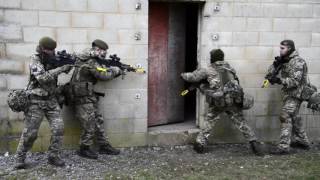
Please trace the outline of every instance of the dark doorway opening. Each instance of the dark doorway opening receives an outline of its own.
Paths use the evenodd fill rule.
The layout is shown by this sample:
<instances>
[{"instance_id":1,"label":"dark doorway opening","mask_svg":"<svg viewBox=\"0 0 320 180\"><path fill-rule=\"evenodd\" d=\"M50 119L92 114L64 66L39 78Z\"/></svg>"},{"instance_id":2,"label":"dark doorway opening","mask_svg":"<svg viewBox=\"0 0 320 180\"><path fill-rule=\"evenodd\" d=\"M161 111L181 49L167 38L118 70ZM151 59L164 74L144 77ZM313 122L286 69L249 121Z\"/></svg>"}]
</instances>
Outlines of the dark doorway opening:
<instances>
[{"instance_id":1,"label":"dark doorway opening","mask_svg":"<svg viewBox=\"0 0 320 180\"><path fill-rule=\"evenodd\" d=\"M154 126L187 121L196 121L196 92L191 92L185 97L180 96L180 92L186 87L186 83L181 80L180 75L182 72L195 70L197 66L198 32L198 22L200 3L187 3L153 2L149 2L149 53L148 98L148 126Z\"/></svg>"},{"instance_id":2,"label":"dark doorway opening","mask_svg":"<svg viewBox=\"0 0 320 180\"><path fill-rule=\"evenodd\" d=\"M195 3L189 3L186 8L187 8L186 19L187 19L186 28L186 50L185 67L185 71L188 72L194 71L197 67L197 63L198 31L198 18L199 4ZM186 96L185 95L184 104L184 116L186 121L190 121L196 120L196 91L192 91L191 93Z\"/></svg>"}]
</instances>

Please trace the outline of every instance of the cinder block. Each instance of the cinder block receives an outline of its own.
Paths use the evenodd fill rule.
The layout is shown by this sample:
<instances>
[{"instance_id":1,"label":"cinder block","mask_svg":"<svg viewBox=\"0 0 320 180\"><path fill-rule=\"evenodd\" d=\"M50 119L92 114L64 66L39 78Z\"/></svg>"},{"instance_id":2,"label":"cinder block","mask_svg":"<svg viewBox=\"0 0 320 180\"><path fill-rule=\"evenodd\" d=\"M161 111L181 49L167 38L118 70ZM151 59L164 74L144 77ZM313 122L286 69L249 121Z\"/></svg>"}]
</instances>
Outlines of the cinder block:
<instances>
[{"instance_id":1,"label":"cinder block","mask_svg":"<svg viewBox=\"0 0 320 180\"><path fill-rule=\"evenodd\" d=\"M5 90L7 88L7 84L6 75L1 75L0 78L0 90Z\"/></svg>"},{"instance_id":2,"label":"cinder block","mask_svg":"<svg viewBox=\"0 0 320 180\"><path fill-rule=\"evenodd\" d=\"M61 11L86 11L87 9L87 0L56 0L56 10Z\"/></svg>"},{"instance_id":3,"label":"cinder block","mask_svg":"<svg viewBox=\"0 0 320 180\"><path fill-rule=\"evenodd\" d=\"M40 11L39 14L39 24L40 26L57 27L71 27L71 13L65 12L60 12L44 11Z\"/></svg>"},{"instance_id":4,"label":"cinder block","mask_svg":"<svg viewBox=\"0 0 320 180\"><path fill-rule=\"evenodd\" d=\"M7 22L11 22L18 23L22 25L26 25L30 26L34 25L38 25L38 12L34 11L30 11L14 10L5 10L4 20Z\"/></svg>"},{"instance_id":5,"label":"cinder block","mask_svg":"<svg viewBox=\"0 0 320 180\"><path fill-rule=\"evenodd\" d=\"M318 47L311 47L309 48L299 48L299 52L302 57L308 60L319 60L320 54L320 48Z\"/></svg>"},{"instance_id":6,"label":"cinder block","mask_svg":"<svg viewBox=\"0 0 320 180\"><path fill-rule=\"evenodd\" d=\"M261 102L278 102L282 101L281 90L277 88L269 88L267 89L261 89L258 91L257 92L257 97L256 101Z\"/></svg>"},{"instance_id":7,"label":"cinder block","mask_svg":"<svg viewBox=\"0 0 320 180\"><path fill-rule=\"evenodd\" d=\"M5 43L0 43L0 58L2 58L6 56L6 50Z\"/></svg>"},{"instance_id":8,"label":"cinder block","mask_svg":"<svg viewBox=\"0 0 320 180\"><path fill-rule=\"evenodd\" d=\"M253 46L251 47L246 47L246 58L252 60L266 60L273 59L272 55L273 49L272 47L265 47L257 46Z\"/></svg>"},{"instance_id":9,"label":"cinder block","mask_svg":"<svg viewBox=\"0 0 320 180\"><path fill-rule=\"evenodd\" d=\"M147 60L148 56L148 46L146 45L136 45L134 49L133 48L134 54L134 56L133 57L139 60Z\"/></svg>"},{"instance_id":10,"label":"cinder block","mask_svg":"<svg viewBox=\"0 0 320 180\"><path fill-rule=\"evenodd\" d=\"M261 88L264 78L264 75L261 75L253 76L250 74L239 74L239 78L241 79L241 83L244 88Z\"/></svg>"},{"instance_id":11,"label":"cinder block","mask_svg":"<svg viewBox=\"0 0 320 180\"><path fill-rule=\"evenodd\" d=\"M21 0L0 0L0 7L5 8L20 8Z\"/></svg>"},{"instance_id":12,"label":"cinder block","mask_svg":"<svg viewBox=\"0 0 320 180\"><path fill-rule=\"evenodd\" d=\"M55 39L55 30L52 28L34 27L24 27L23 30L24 41L27 42L31 42L38 43L41 38L45 36L51 37L51 38Z\"/></svg>"},{"instance_id":13,"label":"cinder block","mask_svg":"<svg viewBox=\"0 0 320 180\"><path fill-rule=\"evenodd\" d=\"M88 30L88 41L91 42L95 40L95 39L99 39L103 40L109 44L109 45L113 43L118 43L119 41L118 35L116 30ZM113 48L111 47L110 47L108 48Z\"/></svg>"},{"instance_id":14,"label":"cinder block","mask_svg":"<svg viewBox=\"0 0 320 180\"><path fill-rule=\"evenodd\" d=\"M245 48L241 47L222 47L220 48L224 51L225 55L225 59L228 60L241 60L245 59ZM209 55L209 51L208 51L205 53Z\"/></svg>"},{"instance_id":15,"label":"cinder block","mask_svg":"<svg viewBox=\"0 0 320 180\"><path fill-rule=\"evenodd\" d=\"M119 6L119 12L122 13L128 13L133 14L131 13L140 14L148 14L148 0L118 0ZM141 8L140 10L136 10L135 7L136 7L136 3L141 3Z\"/></svg>"},{"instance_id":16,"label":"cinder block","mask_svg":"<svg viewBox=\"0 0 320 180\"><path fill-rule=\"evenodd\" d=\"M260 43L258 44L263 45L274 46L279 44L283 39L284 41L284 33L276 32L261 32L260 35Z\"/></svg>"},{"instance_id":17,"label":"cinder block","mask_svg":"<svg viewBox=\"0 0 320 180\"><path fill-rule=\"evenodd\" d=\"M91 43L86 43L84 44L73 44L72 47L72 51L77 53L81 52L86 49L91 47Z\"/></svg>"},{"instance_id":18,"label":"cinder block","mask_svg":"<svg viewBox=\"0 0 320 180\"><path fill-rule=\"evenodd\" d=\"M306 61L308 65L308 73L311 74L320 74L320 67L319 69L320 65L320 61L316 60L312 60L306 59ZM303 56L302 58L304 58Z\"/></svg>"},{"instance_id":19,"label":"cinder block","mask_svg":"<svg viewBox=\"0 0 320 180\"><path fill-rule=\"evenodd\" d=\"M310 45L315 46L320 46L320 33L312 33L312 44Z\"/></svg>"},{"instance_id":20,"label":"cinder block","mask_svg":"<svg viewBox=\"0 0 320 180\"><path fill-rule=\"evenodd\" d=\"M143 146L147 145L147 137L146 133L108 133L109 139L112 145L116 147L132 147Z\"/></svg>"},{"instance_id":21,"label":"cinder block","mask_svg":"<svg viewBox=\"0 0 320 180\"><path fill-rule=\"evenodd\" d=\"M320 32L320 20L316 18L301 18L300 21L300 27L299 25L300 29L298 30L302 31L313 32Z\"/></svg>"},{"instance_id":22,"label":"cinder block","mask_svg":"<svg viewBox=\"0 0 320 180\"><path fill-rule=\"evenodd\" d=\"M104 16L104 27L108 29L131 29L135 27L135 16L131 14L108 14ZM120 22L122 23L119 23Z\"/></svg>"},{"instance_id":23,"label":"cinder block","mask_svg":"<svg viewBox=\"0 0 320 180\"><path fill-rule=\"evenodd\" d=\"M232 17L213 17L209 19L204 19L204 26L203 30L206 31L210 32L215 31L224 31L228 32L233 31L246 31L246 18L240 17L230 18Z\"/></svg>"},{"instance_id":24,"label":"cinder block","mask_svg":"<svg viewBox=\"0 0 320 180\"><path fill-rule=\"evenodd\" d=\"M26 75L12 75L7 77L7 83L8 89L24 89L26 86L28 82L28 78L30 78Z\"/></svg>"},{"instance_id":25,"label":"cinder block","mask_svg":"<svg viewBox=\"0 0 320 180\"><path fill-rule=\"evenodd\" d=\"M87 32L86 30L78 29L57 29L57 41L60 43L87 43Z\"/></svg>"},{"instance_id":26,"label":"cinder block","mask_svg":"<svg viewBox=\"0 0 320 180\"><path fill-rule=\"evenodd\" d=\"M72 26L75 27L81 27L94 28L98 28L103 26L103 16L102 14L90 13L73 13L72 16Z\"/></svg>"},{"instance_id":27,"label":"cinder block","mask_svg":"<svg viewBox=\"0 0 320 180\"><path fill-rule=\"evenodd\" d=\"M119 30L118 32L119 36L119 40L121 44L131 44L129 45L136 44L148 44L148 31L146 30ZM140 38L140 40L137 40L135 39L137 34L139 34Z\"/></svg>"},{"instance_id":28,"label":"cinder block","mask_svg":"<svg viewBox=\"0 0 320 180\"><path fill-rule=\"evenodd\" d=\"M313 15L313 9L312 5L308 4L288 4L288 8L287 17L300 17L298 18L307 17L312 17Z\"/></svg>"},{"instance_id":29,"label":"cinder block","mask_svg":"<svg viewBox=\"0 0 320 180\"><path fill-rule=\"evenodd\" d=\"M313 16L316 17L320 17L320 5L316 4L314 5L313 6Z\"/></svg>"},{"instance_id":30,"label":"cinder block","mask_svg":"<svg viewBox=\"0 0 320 180\"><path fill-rule=\"evenodd\" d=\"M257 32L234 32L233 35L233 45L258 45L259 39L259 33Z\"/></svg>"},{"instance_id":31,"label":"cinder block","mask_svg":"<svg viewBox=\"0 0 320 180\"><path fill-rule=\"evenodd\" d=\"M12 24L1 24L0 27L0 38L4 40L18 40L22 39L21 25L20 27L20 25Z\"/></svg>"},{"instance_id":32,"label":"cinder block","mask_svg":"<svg viewBox=\"0 0 320 180\"><path fill-rule=\"evenodd\" d=\"M132 45L128 45L114 44L115 45L110 45L108 53L109 52L111 54L117 54L121 59L121 61L123 61L127 63L129 63L128 60L133 58L134 56L134 48L132 48Z\"/></svg>"},{"instance_id":33,"label":"cinder block","mask_svg":"<svg viewBox=\"0 0 320 180\"><path fill-rule=\"evenodd\" d=\"M9 58L27 58L31 57L31 55L35 53L35 51L37 44L33 44L15 43L7 43L6 46L6 53Z\"/></svg>"},{"instance_id":34,"label":"cinder block","mask_svg":"<svg viewBox=\"0 0 320 180\"><path fill-rule=\"evenodd\" d=\"M311 33L307 32L304 32L300 33L286 33L285 38L287 39L291 39L296 43L294 44L298 47L310 47L311 43Z\"/></svg>"},{"instance_id":35,"label":"cinder block","mask_svg":"<svg viewBox=\"0 0 320 180\"><path fill-rule=\"evenodd\" d=\"M24 63L23 61L9 60L0 60L0 73L8 73L19 74L24 72Z\"/></svg>"},{"instance_id":36,"label":"cinder block","mask_svg":"<svg viewBox=\"0 0 320 180\"><path fill-rule=\"evenodd\" d=\"M4 20L4 9L1 9L0 12L0 22L3 22Z\"/></svg>"},{"instance_id":37,"label":"cinder block","mask_svg":"<svg viewBox=\"0 0 320 180\"><path fill-rule=\"evenodd\" d=\"M274 3L263 3L262 6L263 16L266 17L285 17L287 16L286 12L287 13L288 6L286 4Z\"/></svg>"},{"instance_id":38,"label":"cinder block","mask_svg":"<svg viewBox=\"0 0 320 180\"><path fill-rule=\"evenodd\" d=\"M20 2L22 3L22 9L26 9L39 10L54 10L55 8L55 0L24 0Z\"/></svg>"},{"instance_id":39,"label":"cinder block","mask_svg":"<svg viewBox=\"0 0 320 180\"><path fill-rule=\"evenodd\" d=\"M6 106L7 105L8 93L7 91L0 91L0 106Z\"/></svg>"},{"instance_id":40,"label":"cinder block","mask_svg":"<svg viewBox=\"0 0 320 180\"><path fill-rule=\"evenodd\" d=\"M135 28L139 29L143 29L147 30L148 28L148 15L139 15L141 14L137 15L134 17L135 24Z\"/></svg>"},{"instance_id":41,"label":"cinder block","mask_svg":"<svg viewBox=\"0 0 320 180\"><path fill-rule=\"evenodd\" d=\"M215 4L214 2L207 2L205 6L205 10L206 9L208 10L203 12L206 12L203 14L212 14L214 16L218 16L229 17L233 16L233 11L234 7L233 3L229 2L221 2L220 4L221 10L218 12L214 12L214 8Z\"/></svg>"},{"instance_id":42,"label":"cinder block","mask_svg":"<svg viewBox=\"0 0 320 180\"><path fill-rule=\"evenodd\" d=\"M260 3L239 3L235 2L233 8L233 16L238 17L236 16L245 17L258 17L262 16L263 11Z\"/></svg>"},{"instance_id":43,"label":"cinder block","mask_svg":"<svg viewBox=\"0 0 320 180\"><path fill-rule=\"evenodd\" d=\"M272 31L272 19L270 18L248 18L247 23L248 23L247 26L247 30L250 31Z\"/></svg>"},{"instance_id":44,"label":"cinder block","mask_svg":"<svg viewBox=\"0 0 320 180\"><path fill-rule=\"evenodd\" d=\"M88 10L93 12L97 12L112 13L118 12L118 0L107 0L109 1L101 0L88 0Z\"/></svg>"},{"instance_id":45,"label":"cinder block","mask_svg":"<svg viewBox=\"0 0 320 180\"><path fill-rule=\"evenodd\" d=\"M278 32L281 31L287 32L288 31L292 32L293 31L298 31L299 29L299 19L293 18L275 18L273 24L273 30Z\"/></svg>"}]
</instances>

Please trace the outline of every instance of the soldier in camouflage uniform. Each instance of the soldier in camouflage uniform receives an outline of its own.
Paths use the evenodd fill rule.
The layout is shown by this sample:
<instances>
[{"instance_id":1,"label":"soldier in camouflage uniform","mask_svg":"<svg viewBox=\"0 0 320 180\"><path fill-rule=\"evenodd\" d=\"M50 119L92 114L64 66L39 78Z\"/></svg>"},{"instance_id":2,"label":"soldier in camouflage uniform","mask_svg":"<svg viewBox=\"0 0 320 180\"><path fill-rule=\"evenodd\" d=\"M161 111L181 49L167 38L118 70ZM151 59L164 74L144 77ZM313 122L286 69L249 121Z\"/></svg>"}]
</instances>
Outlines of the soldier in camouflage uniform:
<instances>
[{"instance_id":1,"label":"soldier in camouflage uniform","mask_svg":"<svg viewBox=\"0 0 320 180\"><path fill-rule=\"evenodd\" d=\"M64 124L61 115L61 110L58 104L56 96L57 80L58 75L63 72L67 72L70 70L70 66L65 66L53 69L46 63L50 58L54 58L55 54L56 42L52 39L48 37L40 39L36 54L32 57L30 66L30 81L27 88L27 91L29 95L30 103L29 107L25 111L24 115L25 115L24 121L25 125L19 143L16 154L16 168L25 168L25 160L27 151L31 149L34 142L37 138L37 133L44 116L48 119L52 134L49 148L48 161L51 164L57 166L64 166L64 161L60 159L59 152L62 144Z\"/></svg>"},{"instance_id":2,"label":"soldier in camouflage uniform","mask_svg":"<svg viewBox=\"0 0 320 180\"><path fill-rule=\"evenodd\" d=\"M116 155L120 153L120 151L112 147L108 141L108 139L105 135L104 130L104 121L102 116L98 109L99 95L104 94L102 93L94 92L93 87L97 82L99 80L105 81L113 79L121 74L121 70L117 67L111 67L107 68L99 64L96 59L98 58L105 59L108 47L108 46L104 41L100 40L95 40L92 44L92 48L84 50L81 54L77 55L78 60L77 67L74 72L70 83L71 87L70 89L73 96L72 101L73 102L76 114L76 118L80 120L82 128L82 133L80 139L80 149L78 153L80 156L93 159L97 159L98 155L93 151L92 151L90 147L93 143L94 134L96 137L96 141L99 146L99 153L104 154L109 154Z\"/></svg>"},{"instance_id":3,"label":"soldier in camouflage uniform","mask_svg":"<svg viewBox=\"0 0 320 180\"><path fill-rule=\"evenodd\" d=\"M199 68L192 72L180 74L185 81L193 83L203 81L203 78L208 82L200 85L200 92L206 95L206 98L209 105L208 111L204 122L204 126L196 138L196 142L193 148L199 153L203 153L205 147L208 143L208 139L214 126L219 119L222 113L226 113L232 121L234 125L238 128L245 138L250 142L251 148L255 154L262 155L262 151L259 143L254 133L245 120L242 113L244 100L244 95L235 71L228 63L224 61L224 54L222 50L219 49L210 51L211 59L210 57L211 65L206 68ZM249 104L250 108L253 104L253 97Z\"/></svg>"},{"instance_id":4,"label":"soldier in camouflage uniform","mask_svg":"<svg viewBox=\"0 0 320 180\"><path fill-rule=\"evenodd\" d=\"M285 40L280 43L280 57L276 57L274 63L270 66L268 70L268 74L274 73L276 67L281 63L280 76L274 76L268 81L272 84L278 84L282 85L283 99L283 105L280 116L281 128L280 137L280 141L277 149L271 151L271 153L276 154L289 154L290 146L299 148L308 149L310 148L310 144L307 136L302 126L302 119L298 115L301 103L303 102L302 93L305 87L309 84L308 73L307 65L305 60L301 58L295 48L294 42L291 40Z\"/></svg>"}]
</instances>

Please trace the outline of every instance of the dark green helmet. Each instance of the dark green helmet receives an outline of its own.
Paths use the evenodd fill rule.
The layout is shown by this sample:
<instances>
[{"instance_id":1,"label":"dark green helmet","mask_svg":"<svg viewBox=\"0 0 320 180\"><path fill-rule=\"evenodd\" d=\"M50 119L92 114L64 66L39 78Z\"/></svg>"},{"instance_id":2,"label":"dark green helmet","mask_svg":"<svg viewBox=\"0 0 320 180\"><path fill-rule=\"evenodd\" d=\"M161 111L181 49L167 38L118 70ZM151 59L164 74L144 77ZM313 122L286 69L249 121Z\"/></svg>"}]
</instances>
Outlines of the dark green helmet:
<instances>
[{"instance_id":1,"label":"dark green helmet","mask_svg":"<svg viewBox=\"0 0 320 180\"><path fill-rule=\"evenodd\" d=\"M214 49L210 51L210 62L213 63L217 61L223 61L224 59L224 52L220 49Z\"/></svg>"},{"instance_id":2,"label":"dark green helmet","mask_svg":"<svg viewBox=\"0 0 320 180\"><path fill-rule=\"evenodd\" d=\"M57 45L56 41L49 37L44 37L40 39L39 42L39 46L45 49L49 50L53 50L55 49Z\"/></svg>"},{"instance_id":3,"label":"dark green helmet","mask_svg":"<svg viewBox=\"0 0 320 180\"><path fill-rule=\"evenodd\" d=\"M107 43L99 39L97 39L92 42L92 47L97 47L101 49L106 50L108 49L108 47Z\"/></svg>"}]
</instances>

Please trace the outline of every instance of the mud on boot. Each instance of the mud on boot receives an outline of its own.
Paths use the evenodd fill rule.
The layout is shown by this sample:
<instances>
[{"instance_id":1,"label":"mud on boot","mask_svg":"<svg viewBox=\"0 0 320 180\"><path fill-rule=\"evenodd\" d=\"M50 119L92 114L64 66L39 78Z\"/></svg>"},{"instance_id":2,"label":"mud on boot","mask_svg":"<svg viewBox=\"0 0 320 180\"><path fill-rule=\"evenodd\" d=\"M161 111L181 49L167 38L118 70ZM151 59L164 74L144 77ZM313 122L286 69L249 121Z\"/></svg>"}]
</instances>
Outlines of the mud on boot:
<instances>
[{"instance_id":1,"label":"mud on boot","mask_svg":"<svg viewBox=\"0 0 320 180\"><path fill-rule=\"evenodd\" d=\"M97 159L98 157L98 156L95 152L90 149L90 146L81 145L80 148L79 152L78 150L78 155L85 158L93 159Z\"/></svg>"},{"instance_id":2,"label":"mud on boot","mask_svg":"<svg viewBox=\"0 0 320 180\"><path fill-rule=\"evenodd\" d=\"M100 146L99 151L100 154L117 155L120 154L120 150L116 149L109 144L105 145Z\"/></svg>"}]
</instances>

